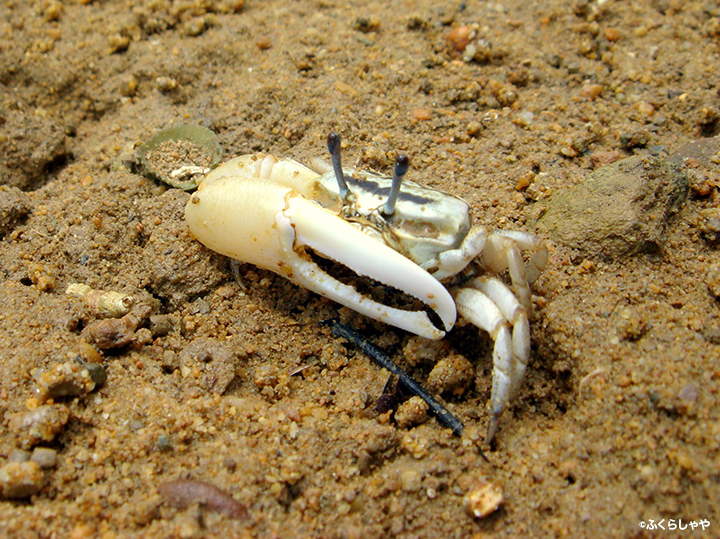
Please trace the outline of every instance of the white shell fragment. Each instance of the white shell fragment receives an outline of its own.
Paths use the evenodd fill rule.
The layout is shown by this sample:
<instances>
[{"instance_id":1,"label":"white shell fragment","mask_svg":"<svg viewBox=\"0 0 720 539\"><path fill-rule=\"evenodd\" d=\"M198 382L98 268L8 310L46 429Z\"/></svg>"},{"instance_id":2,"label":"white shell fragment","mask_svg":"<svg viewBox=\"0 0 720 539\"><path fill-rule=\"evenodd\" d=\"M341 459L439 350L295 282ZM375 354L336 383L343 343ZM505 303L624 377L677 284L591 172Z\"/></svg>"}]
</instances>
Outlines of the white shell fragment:
<instances>
[{"instance_id":1,"label":"white shell fragment","mask_svg":"<svg viewBox=\"0 0 720 539\"><path fill-rule=\"evenodd\" d=\"M66 290L66 294L82 298L93 314L99 317L106 317L119 318L127 314L130 310L135 302L135 298L129 295L113 291L95 290L83 283L70 283Z\"/></svg>"}]
</instances>

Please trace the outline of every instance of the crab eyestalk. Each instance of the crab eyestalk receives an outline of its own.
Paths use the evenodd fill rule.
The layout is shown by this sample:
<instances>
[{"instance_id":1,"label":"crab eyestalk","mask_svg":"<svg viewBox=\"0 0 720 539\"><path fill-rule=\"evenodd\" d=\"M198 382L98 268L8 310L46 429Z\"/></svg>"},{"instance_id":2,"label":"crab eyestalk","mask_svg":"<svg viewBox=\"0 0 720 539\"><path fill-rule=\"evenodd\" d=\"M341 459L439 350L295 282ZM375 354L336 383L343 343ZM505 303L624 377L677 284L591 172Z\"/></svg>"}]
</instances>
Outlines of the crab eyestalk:
<instances>
[{"instance_id":1,"label":"crab eyestalk","mask_svg":"<svg viewBox=\"0 0 720 539\"><path fill-rule=\"evenodd\" d=\"M388 217L394 214L397 201L399 196L402 178L406 173L409 167L409 158L405 155L399 155L396 159L390 194L381 211L384 216Z\"/></svg>"},{"instance_id":2,"label":"crab eyestalk","mask_svg":"<svg viewBox=\"0 0 720 539\"><path fill-rule=\"evenodd\" d=\"M350 191L345 180L344 174L341 163L341 141L340 136L337 132L332 132L328 135L327 142L328 149L331 155L331 159L334 172L339 188L339 194L343 200L348 200L350 193Z\"/></svg>"}]
</instances>

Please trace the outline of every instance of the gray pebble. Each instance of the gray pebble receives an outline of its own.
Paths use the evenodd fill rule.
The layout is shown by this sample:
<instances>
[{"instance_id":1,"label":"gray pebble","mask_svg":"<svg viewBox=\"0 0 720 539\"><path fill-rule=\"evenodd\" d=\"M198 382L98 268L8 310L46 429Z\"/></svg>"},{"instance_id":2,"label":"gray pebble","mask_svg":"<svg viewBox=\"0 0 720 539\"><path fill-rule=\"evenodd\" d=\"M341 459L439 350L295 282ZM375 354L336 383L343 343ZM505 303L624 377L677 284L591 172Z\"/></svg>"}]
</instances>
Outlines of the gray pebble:
<instances>
[{"instance_id":1,"label":"gray pebble","mask_svg":"<svg viewBox=\"0 0 720 539\"><path fill-rule=\"evenodd\" d=\"M98 389L104 386L107 380L107 373L105 369L102 365L95 363L87 363L86 368L90 377L95 384L95 389Z\"/></svg>"},{"instance_id":2,"label":"gray pebble","mask_svg":"<svg viewBox=\"0 0 720 539\"><path fill-rule=\"evenodd\" d=\"M17 463L29 461L31 457L31 453L25 450L16 448L12 450L9 454L7 458L7 463L15 462Z\"/></svg>"},{"instance_id":3,"label":"gray pebble","mask_svg":"<svg viewBox=\"0 0 720 539\"><path fill-rule=\"evenodd\" d=\"M169 436L165 435L160 435L157 440L156 449L160 451L168 451L172 449L172 441Z\"/></svg>"},{"instance_id":4,"label":"gray pebble","mask_svg":"<svg viewBox=\"0 0 720 539\"><path fill-rule=\"evenodd\" d=\"M57 451L51 448L37 447L33 451L30 460L36 463L41 469L47 469L55 467L57 463Z\"/></svg>"},{"instance_id":5,"label":"gray pebble","mask_svg":"<svg viewBox=\"0 0 720 539\"><path fill-rule=\"evenodd\" d=\"M161 337L166 335L170 333L173 329L173 323L171 317L167 315L151 315L149 321L149 328L152 333L153 337Z\"/></svg>"},{"instance_id":6,"label":"gray pebble","mask_svg":"<svg viewBox=\"0 0 720 539\"><path fill-rule=\"evenodd\" d=\"M547 204L547 211L536 224L540 232L551 236L554 241L577 250L584 256L597 256L613 259L642 252L653 252L661 248L666 238L666 227L671 216L678 211L687 195L689 184L688 176L683 166L676 160L647 157L631 157L602 167L588 176L582 183L559 192Z\"/></svg>"}]
</instances>

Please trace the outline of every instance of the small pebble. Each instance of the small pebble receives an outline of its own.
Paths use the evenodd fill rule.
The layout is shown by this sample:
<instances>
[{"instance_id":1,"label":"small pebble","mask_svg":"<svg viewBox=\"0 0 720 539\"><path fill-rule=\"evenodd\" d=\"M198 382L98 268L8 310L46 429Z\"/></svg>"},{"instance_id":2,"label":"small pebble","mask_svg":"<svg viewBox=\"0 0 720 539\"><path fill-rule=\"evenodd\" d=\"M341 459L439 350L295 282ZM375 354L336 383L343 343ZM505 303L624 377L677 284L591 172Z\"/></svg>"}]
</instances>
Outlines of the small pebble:
<instances>
[{"instance_id":1,"label":"small pebble","mask_svg":"<svg viewBox=\"0 0 720 539\"><path fill-rule=\"evenodd\" d=\"M184 34L192 37L196 37L202 34L208 27L207 20L203 17L194 17L184 23L181 29Z\"/></svg>"},{"instance_id":2,"label":"small pebble","mask_svg":"<svg viewBox=\"0 0 720 539\"><path fill-rule=\"evenodd\" d=\"M7 458L7 463L15 462L19 463L20 462L26 462L30 460L31 456L30 452L22 449L14 448L9 454Z\"/></svg>"},{"instance_id":3,"label":"small pebble","mask_svg":"<svg viewBox=\"0 0 720 539\"><path fill-rule=\"evenodd\" d=\"M479 40L472 41L466 48L463 55L463 61L467 63L472 61L481 64L489 63L495 57L501 56L502 55L494 52L492 43L485 39L477 39Z\"/></svg>"},{"instance_id":4,"label":"small pebble","mask_svg":"<svg viewBox=\"0 0 720 539\"><path fill-rule=\"evenodd\" d=\"M464 25L453 28L445 37L448 42L452 51L461 53L464 52L467 46L475 36L475 31L470 26Z\"/></svg>"},{"instance_id":5,"label":"small pebble","mask_svg":"<svg viewBox=\"0 0 720 539\"><path fill-rule=\"evenodd\" d=\"M41 469L47 469L55 467L57 463L57 451L51 448L37 447L34 449L30 460L38 465Z\"/></svg>"},{"instance_id":6,"label":"small pebble","mask_svg":"<svg viewBox=\"0 0 720 539\"><path fill-rule=\"evenodd\" d=\"M459 354L452 354L440 360L428 375L427 386L430 391L440 393L451 393L457 395L462 395L471 384L474 378L474 368L467 358Z\"/></svg>"},{"instance_id":7,"label":"small pebble","mask_svg":"<svg viewBox=\"0 0 720 539\"><path fill-rule=\"evenodd\" d=\"M682 415L689 415L693 410L698 398L698 389L693 383L689 383L680 390L677 396L677 401L676 410Z\"/></svg>"},{"instance_id":8,"label":"small pebble","mask_svg":"<svg viewBox=\"0 0 720 539\"><path fill-rule=\"evenodd\" d=\"M354 29L359 31L363 33L367 33L377 31L381 25L381 21L379 17L375 16L369 17L359 17L355 19L353 26Z\"/></svg>"},{"instance_id":9,"label":"small pebble","mask_svg":"<svg viewBox=\"0 0 720 539\"><path fill-rule=\"evenodd\" d=\"M132 343L135 339L135 331L149 316L151 311L151 307L145 304L139 304L134 306L130 312L121 318L109 318L97 321L87 326L82 330L81 335L88 343L93 344L101 350L122 348Z\"/></svg>"},{"instance_id":10,"label":"small pebble","mask_svg":"<svg viewBox=\"0 0 720 539\"><path fill-rule=\"evenodd\" d=\"M497 486L491 483L485 483L481 482L475 484L469 491L464 498L464 505L467 512L474 518L483 518L497 510L503 501L503 497L502 490Z\"/></svg>"},{"instance_id":11,"label":"small pebble","mask_svg":"<svg viewBox=\"0 0 720 539\"><path fill-rule=\"evenodd\" d=\"M156 448L160 451L170 451L173 447L171 438L165 434L158 436L156 444Z\"/></svg>"},{"instance_id":12,"label":"small pebble","mask_svg":"<svg viewBox=\"0 0 720 539\"><path fill-rule=\"evenodd\" d=\"M710 266L707 273L705 278L705 282L707 286L710 291L716 298L720 297L720 263L715 263Z\"/></svg>"},{"instance_id":13,"label":"small pebble","mask_svg":"<svg viewBox=\"0 0 720 539\"><path fill-rule=\"evenodd\" d=\"M636 103L634 107L642 114L646 116L651 116L655 110L654 106L646 101L641 100Z\"/></svg>"},{"instance_id":14,"label":"small pebble","mask_svg":"<svg viewBox=\"0 0 720 539\"><path fill-rule=\"evenodd\" d=\"M117 52L122 52L128 49L131 42L130 37L117 33L108 36L107 40L109 48L110 54L113 54Z\"/></svg>"},{"instance_id":15,"label":"small pebble","mask_svg":"<svg viewBox=\"0 0 720 539\"><path fill-rule=\"evenodd\" d=\"M400 480L403 491L408 492L418 492L422 487L422 476L417 470L413 469L409 469L403 471L400 475Z\"/></svg>"},{"instance_id":16,"label":"small pebble","mask_svg":"<svg viewBox=\"0 0 720 539\"><path fill-rule=\"evenodd\" d=\"M104 386L107 380L107 373L104 367L97 363L89 363L85 365L92 380L95 384L95 389L98 389Z\"/></svg>"},{"instance_id":17,"label":"small pebble","mask_svg":"<svg viewBox=\"0 0 720 539\"><path fill-rule=\"evenodd\" d=\"M73 361L70 361L55 365L51 368L43 371L36 375L36 392L38 399L42 402L52 399L67 397L76 397L86 395L94 390L96 385L89 372L88 369Z\"/></svg>"},{"instance_id":18,"label":"small pebble","mask_svg":"<svg viewBox=\"0 0 720 539\"><path fill-rule=\"evenodd\" d=\"M159 91L163 93L167 93L175 90L178 86L178 82L173 78L162 76L155 79L155 86Z\"/></svg>"},{"instance_id":19,"label":"small pebble","mask_svg":"<svg viewBox=\"0 0 720 539\"><path fill-rule=\"evenodd\" d=\"M621 34L620 33L617 29L612 27L608 27L605 31L605 37L608 41L612 42L616 42L617 41L621 38Z\"/></svg>"},{"instance_id":20,"label":"small pebble","mask_svg":"<svg viewBox=\"0 0 720 539\"><path fill-rule=\"evenodd\" d=\"M597 84L590 84L583 86L580 92L580 96L594 100L599 97L600 97L604 89L603 85Z\"/></svg>"},{"instance_id":21,"label":"small pebble","mask_svg":"<svg viewBox=\"0 0 720 539\"><path fill-rule=\"evenodd\" d=\"M194 480L175 480L159 485L158 490L168 503L176 508L183 509L197 503L213 511L224 513L235 519L243 519L247 517L247 510L245 506L221 489L207 482Z\"/></svg>"},{"instance_id":22,"label":"small pebble","mask_svg":"<svg viewBox=\"0 0 720 539\"><path fill-rule=\"evenodd\" d=\"M420 108L412 110L412 115L415 120L421 121L425 121L431 119L431 113L429 109L425 108Z\"/></svg>"},{"instance_id":23,"label":"small pebble","mask_svg":"<svg viewBox=\"0 0 720 539\"><path fill-rule=\"evenodd\" d=\"M139 328L135 333L134 342L139 345L145 345L150 344L153 340L153 335L150 329L146 328Z\"/></svg>"},{"instance_id":24,"label":"small pebble","mask_svg":"<svg viewBox=\"0 0 720 539\"><path fill-rule=\"evenodd\" d=\"M399 406L395 413L394 418L398 426L403 429L418 425L427 419L427 412L429 408L428 404L421 398L417 396L413 396L404 403Z\"/></svg>"},{"instance_id":25,"label":"small pebble","mask_svg":"<svg viewBox=\"0 0 720 539\"><path fill-rule=\"evenodd\" d=\"M5 464L0 470L0 498L9 499L15 499L26 498L38 492L41 488L44 475L40 467L36 462L30 461L24 462L13 462Z\"/></svg>"},{"instance_id":26,"label":"small pebble","mask_svg":"<svg viewBox=\"0 0 720 539\"><path fill-rule=\"evenodd\" d=\"M137 78L131 74L124 74L120 79L118 86L118 90L121 95L125 97L132 97L136 95L139 83Z\"/></svg>"},{"instance_id":27,"label":"small pebble","mask_svg":"<svg viewBox=\"0 0 720 539\"><path fill-rule=\"evenodd\" d=\"M21 437L20 443L23 449L28 449L40 442L48 442L52 441L68 422L70 415L68 408L60 404L41 406L34 410L27 412L22 412L10 414L9 428L13 432L17 434Z\"/></svg>"},{"instance_id":28,"label":"small pebble","mask_svg":"<svg viewBox=\"0 0 720 539\"><path fill-rule=\"evenodd\" d=\"M151 315L149 321L149 328L152 333L153 337L161 337L169 334L173 329L173 323L171 317L167 315Z\"/></svg>"}]
</instances>

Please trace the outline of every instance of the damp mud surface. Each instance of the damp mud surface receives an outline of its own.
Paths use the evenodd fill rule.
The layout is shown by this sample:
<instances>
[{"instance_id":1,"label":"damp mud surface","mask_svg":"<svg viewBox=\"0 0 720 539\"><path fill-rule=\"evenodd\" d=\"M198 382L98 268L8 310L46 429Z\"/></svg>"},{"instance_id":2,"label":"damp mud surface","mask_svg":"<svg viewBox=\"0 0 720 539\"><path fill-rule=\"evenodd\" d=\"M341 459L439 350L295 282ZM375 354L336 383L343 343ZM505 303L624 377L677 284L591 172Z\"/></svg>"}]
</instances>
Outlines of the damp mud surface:
<instances>
[{"instance_id":1,"label":"damp mud surface","mask_svg":"<svg viewBox=\"0 0 720 539\"><path fill-rule=\"evenodd\" d=\"M266 538L713 537L720 536L720 143L720 8L714 1L398 2L307 1L34 0L0 5L0 488L0 535L11 538L250 537ZM493 368L490 337L462 322L434 347L302 289L273 273L247 264L232 265L194 240L183 218L189 194L129 170L126 157L158 131L179 123L202 125L217 133L226 158L261 151L306 162L326 155L325 139L332 130L342 134L344 163L390 174L398 151L411 156L406 178L466 199L475 224L537 233L550 244L550 261L533 287L532 356L525 381L488 448L484 443ZM637 224L586 238L573 227L594 227L586 212L603 210L576 199L557 211L555 195L585 192L592 173L628 157L665 165L614 166L636 185L632 170L649 170L668 207L658 209L652 191L621 199ZM321 323L335 318L359 330L431 391L466 426L461 437L436 422L416 399L377 410L389 375Z\"/></svg>"}]
</instances>

